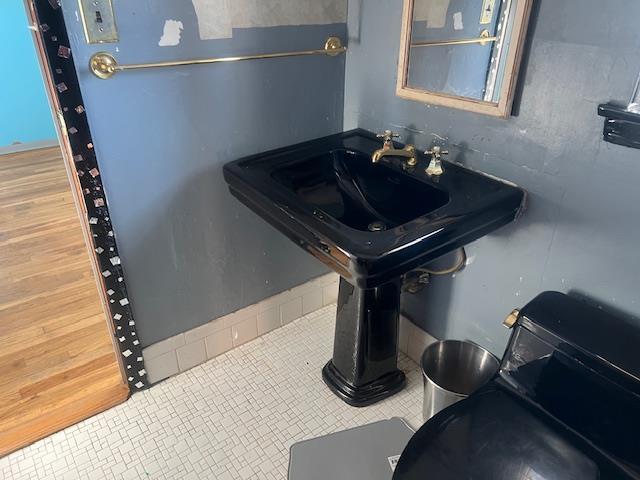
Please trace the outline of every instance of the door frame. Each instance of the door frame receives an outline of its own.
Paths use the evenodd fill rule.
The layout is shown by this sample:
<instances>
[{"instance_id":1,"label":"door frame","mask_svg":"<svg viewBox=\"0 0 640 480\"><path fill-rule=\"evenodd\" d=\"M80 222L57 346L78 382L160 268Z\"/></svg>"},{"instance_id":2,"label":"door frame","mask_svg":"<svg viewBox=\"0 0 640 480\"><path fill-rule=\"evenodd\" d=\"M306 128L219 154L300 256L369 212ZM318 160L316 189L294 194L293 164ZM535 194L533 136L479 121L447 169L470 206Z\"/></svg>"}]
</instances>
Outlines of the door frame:
<instances>
[{"instance_id":1,"label":"door frame","mask_svg":"<svg viewBox=\"0 0 640 480\"><path fill-rule=\"evenodd\" d=\"M124 273L122 268L108 209L108 204L99 172L99 164L92 146L91 132L87 121L83 101L78 105L67 105L64 96L68 84L71 88L77 88L76 97L81 96L76 70L69 43L61 6L57 0L23 0L56 130L74 202L81 226L94 277L121 373L123 384L127 389L127 394L149 388L142 352L127 291ZM86 148L80 151L70 137L73 131L74 138L80 135L87 140ZM64 61L65 67L54 77L54 62ZM51 49L56 46L60 49L56 58L52 58ZM49 16L48 23L40 23L45 14Z\"/></svg>"}]
</instances>

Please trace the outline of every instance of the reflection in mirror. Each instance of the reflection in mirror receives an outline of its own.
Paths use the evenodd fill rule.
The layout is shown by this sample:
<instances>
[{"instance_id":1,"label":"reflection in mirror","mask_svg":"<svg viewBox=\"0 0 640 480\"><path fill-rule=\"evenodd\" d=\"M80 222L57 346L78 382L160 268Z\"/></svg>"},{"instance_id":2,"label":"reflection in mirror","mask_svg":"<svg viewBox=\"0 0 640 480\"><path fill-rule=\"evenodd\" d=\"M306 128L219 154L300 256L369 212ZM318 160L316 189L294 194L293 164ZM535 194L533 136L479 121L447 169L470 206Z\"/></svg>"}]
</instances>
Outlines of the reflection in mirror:
<instances>
[{"instance_id":1,"label":"reflection in mirror","mask_svg":"<svg viewBox=\"0 0 640 480\"><path fill-rule=\"evenodd\" d=\"M416 100L503 116L508 115L526 25L531 6L531 0L405 0L403 33L399 76L398 95ZM469 101L467 106L462 102Z\"/></svg>"},{"instance_id":2,"label":"reflection in mirror","mask_svg":"<svg viewBox=\"0 0 640 480\"><path fill-rule=\"evenodd\" d=\"M449 5L456 11L453 15L445 17L445 24L440 28L429 28L432 6L442 2L428 0L416 0L412 25L408 80L408 85L431 91L488 101L495 101L494 95L500 56L503 51L502 46L508 42L508 35L502 35L503 28L508 18L512 0L498 0L481 2L477 0L458 0ZM438 69L430 69L431 65L437 65Z\"/></svg>"}]
</instances>

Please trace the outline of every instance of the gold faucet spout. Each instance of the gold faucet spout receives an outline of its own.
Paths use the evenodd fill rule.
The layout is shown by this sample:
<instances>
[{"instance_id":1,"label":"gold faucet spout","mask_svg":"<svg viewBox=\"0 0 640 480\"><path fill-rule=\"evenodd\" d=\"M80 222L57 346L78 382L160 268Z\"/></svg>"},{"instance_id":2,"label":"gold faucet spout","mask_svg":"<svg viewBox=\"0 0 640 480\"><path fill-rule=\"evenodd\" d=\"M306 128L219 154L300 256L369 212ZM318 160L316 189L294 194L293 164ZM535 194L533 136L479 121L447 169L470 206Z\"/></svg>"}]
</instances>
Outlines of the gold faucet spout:
<instances>
[{"instance_id":1,"label":"gold faucet spout","mask_svg":"<svg viewBox=\"0 0 640 480\"><path fill-rule=\"evenodd\" d=\"M378 134L377 137L383 139L383 144L382 148L375 151L372 155L372 163L378 163L383 158L387 156L403 157L407 159L406 164L410 166L415 166L417 163L417 159L415 147L409 144L402 149L396 149L392 139L399 138L399 135L389 130L385 130L383 134Z\"/></svg>"},{"instance_id":2,"label":"gold faucet spout","mask_svg":"<svg viewBox=\"0 0 640 480\"><path fill-rule=\"evenodd\" d=\"M385 145L380 149L376 150L372 155L372 159L373 163L377 163L383 158L388 156L391 157L402 157L408 159L407 163L410 165L414 165L417 163L416 152L414 145L408 145L401 149L392 148Z\"/></svg>"}]
</instances>

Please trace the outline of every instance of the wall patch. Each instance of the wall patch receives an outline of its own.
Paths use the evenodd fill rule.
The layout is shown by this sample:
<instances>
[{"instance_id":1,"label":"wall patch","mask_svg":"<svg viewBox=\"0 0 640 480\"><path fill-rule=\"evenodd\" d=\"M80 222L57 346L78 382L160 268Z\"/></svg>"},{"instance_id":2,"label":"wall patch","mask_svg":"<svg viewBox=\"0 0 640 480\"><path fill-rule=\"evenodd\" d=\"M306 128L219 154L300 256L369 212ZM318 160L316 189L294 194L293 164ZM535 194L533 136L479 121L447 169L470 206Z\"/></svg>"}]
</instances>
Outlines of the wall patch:
<instances>
[{"instance_id":1,"label":"wall patch","mask_svg":"<svg viewBox=\"0 0 640 480\"><path fill-rule=\"evenodd\" d=\"M414 21L426 21L427 28L432 29L438 29L446 27L447 13L449 8L450 0L433 0L426 2L416 2L414 6Z\"/></svg>"},{"instance_id":2,"label":"wall patch","mask_svg":"<svg viewBox=\"0 0 640 480\"><path fill-rule=\"evenodd\" d=\"M463 30L464 28L462 12L456 12L453 14L454 30Z\"/></svg>"},{"instance_id":3,"label":"wall patch","mask_svg":"<svg viewBox=\"0 0 640 480\"><path fill-rule=\"evenodd\" d=\"M347 0L273 0L269 1L243 0L192 0L198 21L199 35L202 40L231 38L233 28L251 28L306 25L324 25L336 23L346 23L347 17Z\"/></svg>"},{"instance_id":4,"label":"wall patch","mask_svg":"<svg viewBox=\"0 0 640 480\"><path fill-rule=\"evenodd\" d=\"M181 39L181 33L184 28L182 22L180 21L170 19L165 21L162 37L160 39L158 43L159 46L175 46L179 44Z\"/></svg>"},{"instance_id":5,"label":"wall patch","mask_svg":"<svg viewBox=\"0 0 640 480\"><path fill-rule=\"evenodd\" d=\"M227 0L192 0L197 18L199 34L200 40L232 38L231 11L230 2Z\"/></svg>"}]
</instances>

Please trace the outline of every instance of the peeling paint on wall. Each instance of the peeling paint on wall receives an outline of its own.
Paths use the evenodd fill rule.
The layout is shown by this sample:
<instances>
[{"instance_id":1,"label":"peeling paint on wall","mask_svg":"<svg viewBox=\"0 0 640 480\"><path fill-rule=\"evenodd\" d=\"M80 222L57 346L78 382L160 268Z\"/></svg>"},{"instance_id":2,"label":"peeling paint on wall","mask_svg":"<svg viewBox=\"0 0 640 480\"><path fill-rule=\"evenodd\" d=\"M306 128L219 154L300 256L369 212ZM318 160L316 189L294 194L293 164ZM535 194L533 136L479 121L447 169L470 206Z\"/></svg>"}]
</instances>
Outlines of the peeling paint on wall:
<instances>
[{"instance_id":1,"label":"peeling paint on wall","mask_svg":"<svg viewBox=\"0 0 640 480\"><path fill-rule=\"evenodd\" d=\"M175 46L179 44L181 37L181 33L184 27L182 22L180 21L170 19L165 21L162 37L160 39L158 43L159 46Z\"/></svg>"},{"instance_id":2,"label":"peeling paint on wall","mask_svg":"<svg viewBox=\"0 0 640 480\"><path fill-rule=\"evenodd\" d=\"M202 40L227 38L231 38L233 29L239 28L272 27L294 25L320 25L346 22L347 14L347 0L209 0L192 0L198 20L199 35Z\"/></svg>"},{"instance_id":3,"label":"peeling paint on wall","mask_svg":"<svg viewBox=\"0 0 640 480\"><path fill-rule=\"evenodd\" d=\"M232 38L231 11L233 0L192 0L198 22L199 35L202 40L211 39Z\"/></svg>"},{"instance_id":4,"label":"peeling paint on wall","mask_svg":"<svg viewBox=\"0 0 640 480\"><path fill-rule=\"evenodd\" d=\"M464 28L462 12L455 12L453 15L454 26L454 30L463 30Z\"/></svg>"},{"instance_id":5,"label":"peeling paint on wall","mask_svg":"<svg viewBox=\"0 0 640 480\"><path fill-rule=\"evenodd\" d=\"M431 0L427 1L417 1L414 6L414 21L426 21L427 25L427 28L433 28L435 29L444 28L446 24L447 13L449 8L450 0Z\"/></svg>"}]
</instances>

